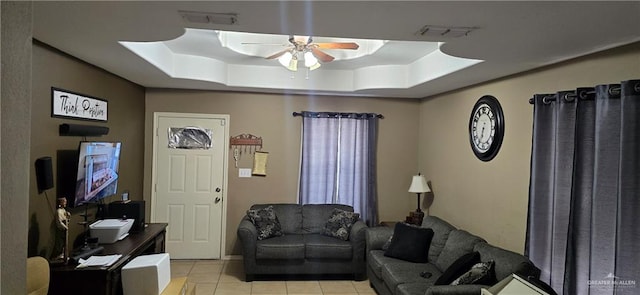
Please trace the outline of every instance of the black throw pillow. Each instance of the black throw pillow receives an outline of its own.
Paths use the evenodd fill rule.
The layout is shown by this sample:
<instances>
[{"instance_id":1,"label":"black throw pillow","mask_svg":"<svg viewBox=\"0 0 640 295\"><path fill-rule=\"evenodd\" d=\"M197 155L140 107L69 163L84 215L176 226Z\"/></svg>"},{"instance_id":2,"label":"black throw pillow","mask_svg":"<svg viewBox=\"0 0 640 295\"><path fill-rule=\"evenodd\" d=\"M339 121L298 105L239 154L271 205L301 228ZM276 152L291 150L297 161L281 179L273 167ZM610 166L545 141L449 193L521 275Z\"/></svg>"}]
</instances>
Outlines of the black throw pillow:
<instances>
[{"instance_id":1,"label":"black throw pillow","mask_svg":"<svg viewBox=\"0 0 640 295\"><path fill-rule=\"evenodd\" d=\"M448 285L456 279L468 271L476 264L480 262L480 254L477 252L470 252L460 257L449 266L441 275L435 282L434 285Z\"/></svg>"},{"instance_id":2,"label":"black throw pillow","mask_svg":"<svg viewBox=\"0 0 640 295\"><path fill-rule=\"evenodd\" d=\"M429 228L424 228L416 226L412 226L404 223L397 223L395 226L393 236L389 248L385 251L384 255L390 257L418 263L427 263L430 244L434 234L433 230Z\"/></svg>"}]
</instances>

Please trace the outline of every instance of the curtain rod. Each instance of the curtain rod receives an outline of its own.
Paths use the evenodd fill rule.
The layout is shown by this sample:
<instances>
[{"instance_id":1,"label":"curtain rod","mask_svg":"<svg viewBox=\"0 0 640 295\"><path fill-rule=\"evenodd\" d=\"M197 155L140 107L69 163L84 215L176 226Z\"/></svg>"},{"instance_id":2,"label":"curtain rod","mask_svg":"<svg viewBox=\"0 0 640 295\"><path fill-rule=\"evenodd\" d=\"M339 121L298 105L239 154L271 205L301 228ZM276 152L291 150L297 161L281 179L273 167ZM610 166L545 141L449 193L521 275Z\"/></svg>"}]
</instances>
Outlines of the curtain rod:
<instances>
[{"instance_id":1,"label":"curtain rod","mask_svg":"<svg viewBox=\"0 0 640 295\"><path fill-rule=\"evenodd\" d=\"M617 96L621 94L621 86L613 86L608 89L608 94L610 95ZM543 102L546 104L551 103L551 102L556 100L556 95L554 94L548 94L550 95L545 95L543 98ZM586 95L596 94L596 90L591 90L589 91L584 91L580 93L580 98L583 99L587 99ZM578 95L574 93L567 93L564 97L567 101L572 101L576 98L578 98ZM534 104L534 99L533 97L529 99L529 104Z\"/></svg>"},{"instance_id":2,"label":"curtain rod","mask_svg":"<svg viewBox=\"0 0 640 295\"><path fill-rule=\"evenodd\" d=\"M375 115L377 118L384 119L384 117L382 114L364 113L359 114L357 113L351 113L331 112L307 112L309 113L313 113L318 114L322 113L329 114L333 116L346 116L351 114L362 115ZM303 113L299 112L294 112L291 114L295 117L299 116L303 116Z\"/></svg>"}]
</instances>

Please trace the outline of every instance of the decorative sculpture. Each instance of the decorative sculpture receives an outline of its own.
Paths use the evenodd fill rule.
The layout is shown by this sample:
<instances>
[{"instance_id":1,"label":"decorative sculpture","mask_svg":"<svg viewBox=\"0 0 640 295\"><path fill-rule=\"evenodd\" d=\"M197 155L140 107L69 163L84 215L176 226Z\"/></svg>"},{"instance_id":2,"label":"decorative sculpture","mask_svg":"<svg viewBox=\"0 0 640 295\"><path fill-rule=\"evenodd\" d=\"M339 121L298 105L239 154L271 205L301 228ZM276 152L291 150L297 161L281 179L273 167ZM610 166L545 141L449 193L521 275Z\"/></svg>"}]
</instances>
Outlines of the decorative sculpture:
<instances>
[{"instance_id":1,"label":"decorative sculpture","mask_svg":"<svg viewBox=\"0 0 640 295\"><path fill-rule=\"evenodd\" d=\"M71 215L66 209L67 205L67 201L66 198L57 198L57 206L55 220L56 227L55 242L52 254L54 261L57 262L67 263L69 255L68 246L68 227Z\"/></svg>"}]
</instances>

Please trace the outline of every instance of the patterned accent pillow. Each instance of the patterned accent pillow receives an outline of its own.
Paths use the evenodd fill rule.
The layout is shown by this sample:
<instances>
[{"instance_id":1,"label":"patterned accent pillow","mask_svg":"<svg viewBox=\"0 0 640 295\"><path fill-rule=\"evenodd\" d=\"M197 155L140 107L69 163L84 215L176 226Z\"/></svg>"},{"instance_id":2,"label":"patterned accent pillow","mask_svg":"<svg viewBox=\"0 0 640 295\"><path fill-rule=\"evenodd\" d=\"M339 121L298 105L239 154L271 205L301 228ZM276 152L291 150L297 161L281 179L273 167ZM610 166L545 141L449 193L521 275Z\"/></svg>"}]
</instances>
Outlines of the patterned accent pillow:
<instances>
[{"instance_id":1,"label":"patterned accent pillow","mask_svg":"<svg viewBox=\"0 0 640 295\"><path fill-rule=\"evenodd\" d=\"M330 217L324 227L322 234L328 236L337 238L348 241L351 228L355 222L359 220L360 215L356 213L334 208Z\"/></svg>"},{"instance_id":2,"label":"patterned accent pillow","mask_svg":"<svg viewBox=\"0 0 640 295\"><path fill-rule=\"evenodd\" d=\"M391 242L393 238L393 233L383 245L382 248L383 251L387 251L391 244Z\"/></svg>"},{"instance_id":3,"label":"patterned accent pillow","mask_svg":"<svg viewBox=\"0 0 640 295\"><path fill-rule=\"evenodd\" d=\"M491 260L487 262L481 262L476 264L468 271L453 281L450 285L462 285L471 284L492 285L497 283L494 267L494 262L495 261Z\"/></svg>"},{"instance_id":4,"label":"patterned accent pillow","mask_svg":"<svg viewBox=\"0 0 640 295\"><path fill-rule=\"evenodd\" d=\"M257 239L262 240L283 235L280 223L273 209L273 206L268 206L268 207L261 209L256 210L254 209L247 210L247 215L258 231L258 235Z\"/></svg>"}]
</instances>

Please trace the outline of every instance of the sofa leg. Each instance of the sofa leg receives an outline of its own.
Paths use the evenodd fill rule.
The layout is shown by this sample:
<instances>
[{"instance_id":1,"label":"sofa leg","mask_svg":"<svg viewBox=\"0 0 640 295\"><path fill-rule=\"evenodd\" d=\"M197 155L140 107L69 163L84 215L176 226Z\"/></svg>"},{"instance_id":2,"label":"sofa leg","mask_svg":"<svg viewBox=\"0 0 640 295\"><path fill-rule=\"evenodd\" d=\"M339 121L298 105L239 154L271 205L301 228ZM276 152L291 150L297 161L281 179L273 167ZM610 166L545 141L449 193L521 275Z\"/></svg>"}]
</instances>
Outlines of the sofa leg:
<instances>
[{"instance_id":1,"label":"sofa leg","mask_svg":"<svg viewBox=\"0 0 640 295\"><path fill-rule=\"evenodd\" d=\"M255 277L255 275L251 274L246 274L245 279L246 282L250 282L254 281Z\"/></svg>"},{"instance_id":2,"label":"sofa leg","mask_svg":"<svg viewBox=\"0 0 640 295\"><path fill-rule=\"evenodd\" d=\"M363 281L367 279L367 277L366 273L355 273L354 276L354 280L357 281Z\"/></svg>"}]
</instances>

